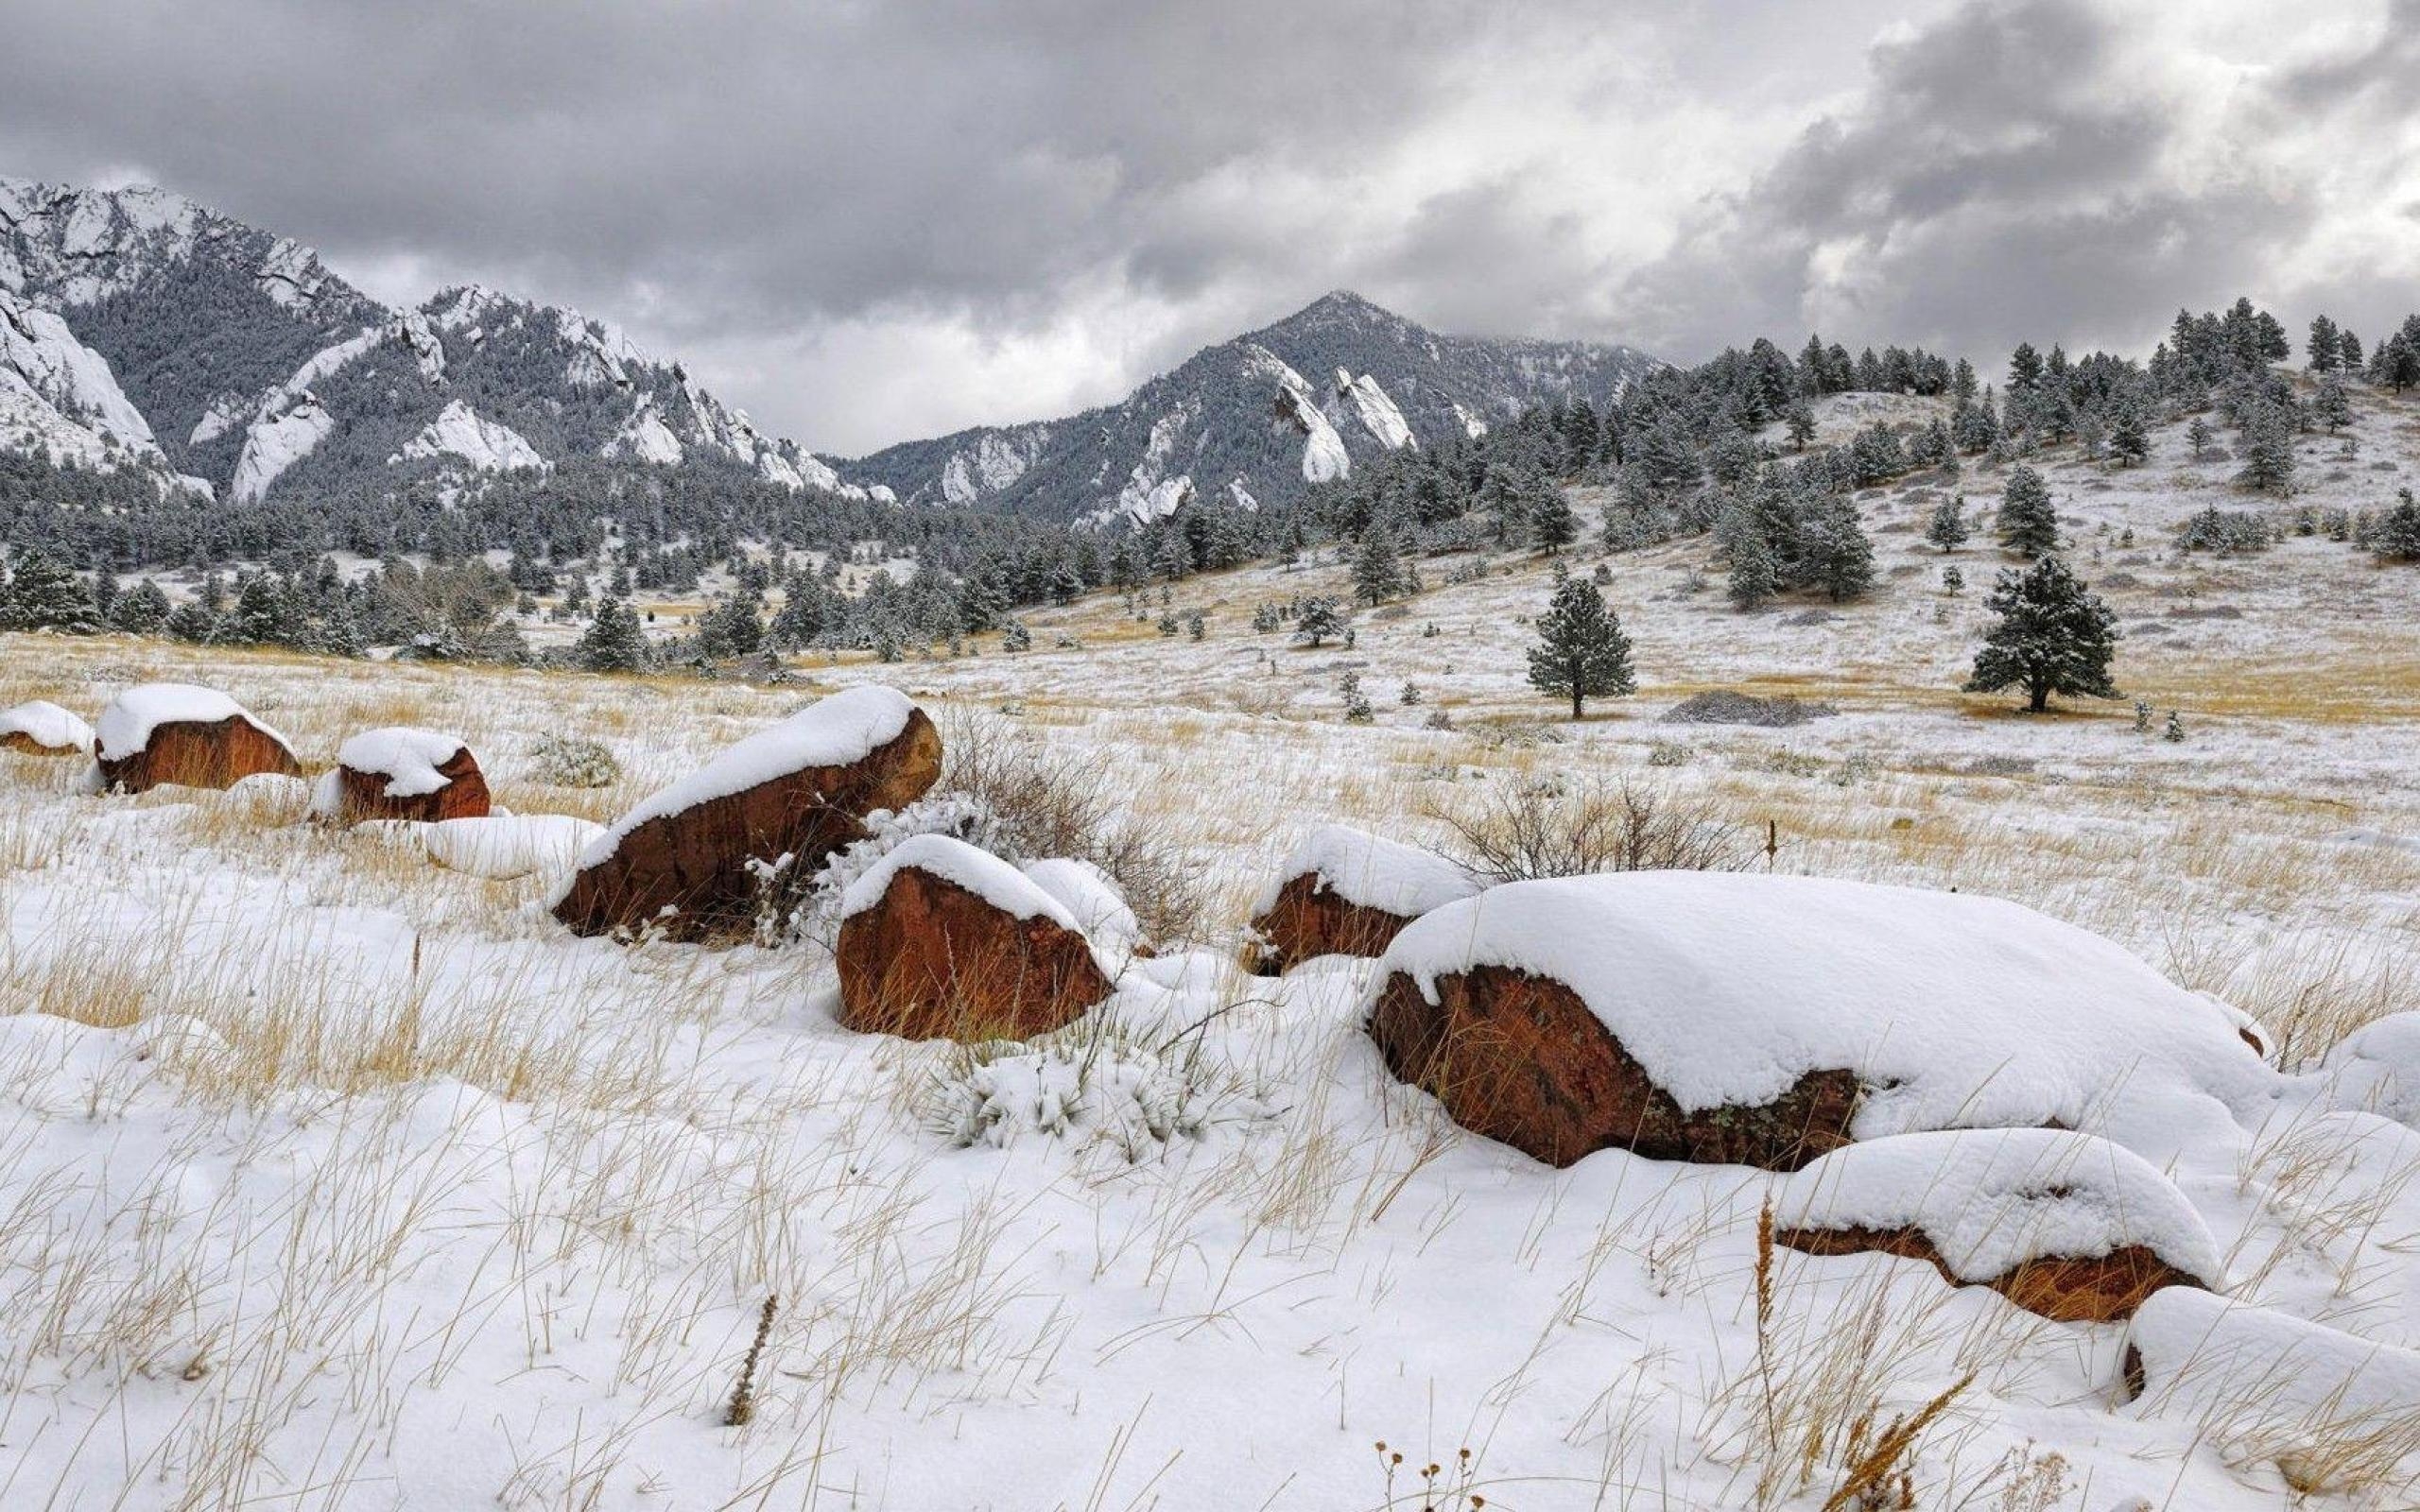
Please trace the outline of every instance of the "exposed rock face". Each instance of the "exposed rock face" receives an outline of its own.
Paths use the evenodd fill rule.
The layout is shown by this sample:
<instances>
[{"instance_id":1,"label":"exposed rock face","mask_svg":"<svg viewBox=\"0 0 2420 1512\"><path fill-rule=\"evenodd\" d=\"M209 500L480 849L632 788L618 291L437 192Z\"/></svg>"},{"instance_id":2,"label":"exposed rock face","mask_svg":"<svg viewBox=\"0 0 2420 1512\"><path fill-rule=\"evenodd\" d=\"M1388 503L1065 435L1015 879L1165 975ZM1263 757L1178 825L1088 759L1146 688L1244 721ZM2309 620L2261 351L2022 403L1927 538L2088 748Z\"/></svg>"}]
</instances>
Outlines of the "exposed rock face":
<instances>
[{"instance_id":1,"label":"exposed rock face","mask_svg":"<svg viewBox=\"0 0 2420 1512\"><path fill-rule=\"evenodd\" d=\"M335 772L338 789L335 818L342 824L380 818L434 822L451 819L487 816L491 809L491 797L481 770L467 745L435 766L445 783L432 791L399 795L389 794L392 777L387 772L359 770L340 764Z\"/></svg>"},{"instance_id":2,"label":"exposed rock face","mask_svg":"<svg viewBox=\"0 0 2420 1512\"><path fill-rule=\"evenodd\" d=\"M1322 955L1377 956L1409 922L1438 907L1478 891L1481 884L1462 868L1435 854L1344 826L1325 824L1305 834L1257 902L1252 926L1254 942L1245 965L1264 974L1278 974L1305 961Z\"/></svg>"},{"instance_id":3,"label":"exposed rock face","mask_svg":"<svg viewBox=\"0 0 2420 1512\"><path fill-rule=\"evenodd\" d=\"M940 776L941 736L924 711L909 706L890 737L830 765L790 765L780 744L725 754L748 758L726 767L721 760L699 776L770 772L728 791L653 801L582 855L582 865L554 905L555 916L579 934L593 935L653 924L670 938L692 941L738 941L752 934L761 888L750 863L771 864L787 854L792 877L812 873L833 850L867 836L861 816L876 809L898 809L924 794ZM807 713L863 694L895 694L871 687L833 696Z\"/></svg>"},{"instance_id":4,"label":"exposed rock face","mask_svg":"<svg viewBox=\"0 0 2420 1512\"><path fill-rule=\"evenodd\" d=\"M300 777L302 769L285 743L240 713L214 721L165 721L153 726L143 747L123 755L100 755L97 759L103 788L137 793L165 784L222 789L248 776L263 772Z\"/></svg>"},{"instance_id":5,"label":"exposed rock face","mask_svg":"<svg viewBox=\"0 0 2420 1512\"><path fill-rule=\"evenodd\" d=\"M1315 873L1291 878L1280 887L1274 904L1253 918L1252 928L1260 940L1252 966L1262 974L1278 974L1303 961L1329 954L1375 957L1416 918L1350 902Z\"/></svg>"},{"instance_id":6,"label":"exposed rock face","mask_svg":"<svg viewBox=\"0 0 2420 1512\"><path fill-rule=\"evenodd\" d=\"M1748 1165L1788 1172L1849 1143L1849 1127L1861 1091L1857 1076L1848 1070L1818 1070L1803 1075L1776 1099L1764 1105L1687 1111L1657 1085L1569 987L1552 979L1501 967L1482 966L1436 979L1437 1004L1429 1004L1411 974L1392 973L1373 1006L1368 1028L1393 1074L1436 1095L1456 1123L1556 1166L1567 1166L1596 1150L1617 1145L1653 1159Z\"/></svg>"},{"instance_id":7,"label":"exposed rock face","mask_svg":"<svg viewBox=\"0 0 2420 1512\"><path fill-rule=\"evenodd\" d=\"M2107 1322L2128 1319L2150 1295L2167 1286L2201 1287L2199 1280L2165 1262L2147 1246L2128 1245L2100 1257L2043 1256L2021 1263L2006 1273L1981 1281L2019 1307L2053 1320L2068 1322ZM1912 1227L1888 1230L1866 1228L1783 1228L1773 1236L1780 1245L1807 1254L1824 1255L1877 1252L1927 1262L1951 1284L1962 1283L1930 1240Z\"/></svg>"},{"instance_id":8,"label":"exposed rock face","mask_svg":"<svg viewBox=\"0 0 2420 1512\"><path fill-rule=\"evenodd\" d=\"M1024 917L955 882L917 866L901 866L890 873L877 902L845 918L836 951L841 995L841 1022L850 1028L916 1040L951 1039L965 1042L1027 1038L1063 1026L1110 995L1111 988L1082 935L1065 924L1061 911L1038 911Z\"/></svg>"}]
</instances>

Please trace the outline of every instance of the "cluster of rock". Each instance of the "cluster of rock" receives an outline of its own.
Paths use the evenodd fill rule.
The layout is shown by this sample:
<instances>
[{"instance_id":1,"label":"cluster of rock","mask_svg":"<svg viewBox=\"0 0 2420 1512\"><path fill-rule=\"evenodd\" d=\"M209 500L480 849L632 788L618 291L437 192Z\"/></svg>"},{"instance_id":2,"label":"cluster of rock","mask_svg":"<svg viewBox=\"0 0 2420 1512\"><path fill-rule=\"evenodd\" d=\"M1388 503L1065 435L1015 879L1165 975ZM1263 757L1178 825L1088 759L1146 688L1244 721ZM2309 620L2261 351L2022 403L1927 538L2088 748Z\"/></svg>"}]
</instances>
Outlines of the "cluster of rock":
<instances>
[{"instance_id":1,"label":"cluster of rock","mask_svg":"<svg viewBox=\"0 0 2420 1512\"><path fill-rule=\"evenodd\" d=\"M2000 901L1803 878L1670 872L1616 874L1482 886L1438 858L1331 826L1309 836L1263 894L1253 924L1254 965L1279 971L1323 954L1374 957L1363 1022L1380 1057L1395 1078L1427 1091L1457 1124L1556 1166L1614 1147L1656 1160L1748 1165L1784 1174L1778 1242L1806 1254L1875 1251L1926 1261L1952 1282L1991 1286L2020 1306L2059 1320L2119 1320L2163 1287L2221 1285L2217 1249L2188 1202L2135 1148L2172 1147L2264 1095L2263 1035L2232 1008L2174 986L2111 943Z\"/></svg>"},{"instance_id":2,"label":"cluster of rock","mask_svg":"<svg viewBox=\"0 0 2420 1512\"><path fill-rule=\"evenodd\" d=\"M555 916L575 932L726 944L751 938L758 926L768 878L810 876L837 852L868 837L870 814L903 809L932 788L941 774L942 739L930 717L896 690L873 685L839 692L733 746L697 772L643 801L590 846L552 902ZM1096 934L1130 947L1131 916L1106 878L1076 862L1051 859L1021 868L950 835L922 834L904 840L847 887L836 950L843 1025L916 1040L1026 1038L1065 1025L1109 997L1113 987L1094 947Z\"/></svg>"}]
</instances>

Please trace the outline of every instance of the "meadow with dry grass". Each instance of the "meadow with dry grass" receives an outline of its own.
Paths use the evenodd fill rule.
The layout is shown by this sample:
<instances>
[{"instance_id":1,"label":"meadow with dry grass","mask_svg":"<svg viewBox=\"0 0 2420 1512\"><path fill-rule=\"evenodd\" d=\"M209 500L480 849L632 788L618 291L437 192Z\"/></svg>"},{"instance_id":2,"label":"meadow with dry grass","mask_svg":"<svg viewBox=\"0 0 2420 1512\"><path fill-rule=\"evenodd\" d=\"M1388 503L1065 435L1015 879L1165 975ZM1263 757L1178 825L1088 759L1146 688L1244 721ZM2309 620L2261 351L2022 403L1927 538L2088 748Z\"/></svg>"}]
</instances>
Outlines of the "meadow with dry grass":
<instances>
[{"instance_id":1,"label":"meadow with dry grass","mask_svg":"<svg viewBox=\"0 0 2420 1512\"><path fill-rule=\"evenodd\" d=\"M1774 1251L1760 1173L1599 1154L1560 1172L1461 1131L1383 1071L1357 1021L1367 964L1334 959L1270 980L1235 965L1251 898L1305 827L1335 819L1421 845L1519 840L1523 812L1628 785L1747 868L1996 894L2100 933L2267 1025L2281 1070L2307 1073L2360 1025L2420 1005L2420 652L2408 583L2325 541L2289 541L2256 562L2182 558L2153 540L2182 461L2118 492L2055 473L2084 541L2122 519L2144 544L2100 546L2129 634L2118 680L2187 721L2182 744L2137 732L2124 705L2030 719L1954 690L1981 610L1935 587L1936 557L1890 528L1924 500L1873 499L1885 591L1829 617L1735 616L1702 589L1703 541L1609 558L1643 689L1575 726L1520 684L1520 649L1550 569L1524 558L1360 621L1355 645L1305 651L1248 627L1255 603L1340 586L1337 562L1258 567L1178 584L1171 606L1208 612L1205 639L1166 638L1112 594L1031 615L1035 651L896 663L809 657L784 686L305 659L133 640L0 637L0 706L41 696L91 715L117 688L160 679L225 688L322 770L350 733L402 723L462 736L510 810L604 820L822 690L875 679L909 692L942 722L954 783L1018 810L1123 877L1159 953L1129 961L1105 1008L1038 1042L963 1049L844 1032L826 952L571 938L544 910L550 877L489 882L436 867L406 835L306 825L290 790L80 795L74 762L0 754L0 1506L14 1508L2167 1508L2412 1506L2420 1416L2264 1412L2256 1382L2187 1410L2121 1404L2122 1329L2053 1324L1908 1261ZM2222 1244L2232 1295L2392 1348L2420 1347L2420 1135L2380 1117L2294 1102L2171 1172ZM1668 723L1669 706L1709 687L1797 696L1838 712L1787 730ZM554 733L602 741L621 774L599 787L549 786L531 753ZM1334 684L1357 670L1378 720L1343 723ZM2221 601L2239 612L2218 624L2165 611Z\"/></svg>"}]
</instances>

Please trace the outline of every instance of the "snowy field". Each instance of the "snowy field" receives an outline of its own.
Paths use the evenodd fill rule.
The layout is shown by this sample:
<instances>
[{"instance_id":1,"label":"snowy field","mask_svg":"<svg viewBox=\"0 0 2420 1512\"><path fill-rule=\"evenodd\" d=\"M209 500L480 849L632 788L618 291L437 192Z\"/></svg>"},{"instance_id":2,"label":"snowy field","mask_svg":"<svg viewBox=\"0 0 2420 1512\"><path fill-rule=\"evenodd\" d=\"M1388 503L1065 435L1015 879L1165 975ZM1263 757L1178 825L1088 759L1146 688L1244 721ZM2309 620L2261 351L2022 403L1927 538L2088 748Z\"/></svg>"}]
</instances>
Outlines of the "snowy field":
<instances>
[{"instance_id":1,"label":"snowy field","mask_svg":"<svg viewBox=\"0 0 2420 1512\"><path fill-rule=\"evenodd\" d=\"M1576 727L1524 686L1522 654L1549 568L1522 556L1371 615L1349 648L1301 649L1250 628L1257 603L1348 590L1341 566L1260 567L1178 584L1169 608L1207 612L1206 638L1166 637L1111 595L1028 615L1035 650L945 661L797 662L788 687L321 662L129 640L0 638L0 707L39 697L91 719L117 690L160 679L220 687L286 735L313 774L361 730L412 724L464 738L511 811L606 822L821 691L881 681L932 712L952 755L1024 753L1095 783L1199 877L1148 900L1188 936L1127 965L1112 1003L1039 1051L972 1054L841 1030L829 955L810 945L717 949L573 938L544 910L568 839L532 874L495 882L436 865L411 832L304 824L305 783L84 797L78 761L0 757L0 1507L1188 1509L1939 1507L2024 1512L2414 1506L2420 1409L2397 1391L2420 1341L2420 1132L2355 1106L2420 1120L2420 1085L2380 1092L2323 1064L2362 1022L2420 1005L2420 578L2317 536L2234 560L2177 555L2171 527L2208 503L2251 507L2169 428L2142 472L2048 466L2080 571L2121 614L2118 682L2159 713L2145 734L2127 702L2027 718L2009 697L1961 696L1996 553L1970 545L1955 598L1919 533L1938 481L1869 497L1881 589L1870 602L1733 613L1700 541L1605 559L1643 686ZM1370 963L1333 959L1270 980L1234 967L1251 902L1304 832L1333 819L1424 846L1536 781L1627 781L1734 823L1755 869L1998 895L2110 938L2170 979L2250 1013L2275 1040L2266 1103L2133 1148L2172 1182L2284 1372L2209 1365L2124 1402L2125 1326L2051 1323L1907 1259L1758 1252L1758 1211L1793 1178L1601 1152L1560 1172L1452 1127L1428 1097L1392 1083L1359 1024ZM2380 507L2414 477L2411 407L2364 403L2357 457L2308 442L2312 502ZM1916 1436L1908 1500L1835 1501L1861 1447L1965 1381ZM1673 704L1710 688L1797 696L1838 712L1785 729L1669 723ZM540 782L535 743L562 733L601 740L622 775L593 789ZM769 1296L752 1420L721 1424ZM2138 1321L2147 1358L2199 1328L2182 1303ZM1337 684L1357 670L1376 722L1345 724Z\"/></svg>"}]
</instances>

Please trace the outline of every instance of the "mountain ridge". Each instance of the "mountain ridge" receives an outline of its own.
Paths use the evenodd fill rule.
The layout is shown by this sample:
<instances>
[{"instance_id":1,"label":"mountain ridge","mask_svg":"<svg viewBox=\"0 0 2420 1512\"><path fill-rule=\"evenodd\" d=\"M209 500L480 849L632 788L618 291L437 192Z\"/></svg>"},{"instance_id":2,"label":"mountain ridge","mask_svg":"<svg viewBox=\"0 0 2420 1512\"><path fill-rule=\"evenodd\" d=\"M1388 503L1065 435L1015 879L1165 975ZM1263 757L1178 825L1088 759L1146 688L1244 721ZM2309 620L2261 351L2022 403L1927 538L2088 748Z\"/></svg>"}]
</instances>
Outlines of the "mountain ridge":
<instances>
[{"instance_id":1,"label":"mountain ridge","mask_svg":"<svg viewBox=\"0 0 2420 1512\"><path fill-rule=\"evenodd\" d=\"M577 457L611 466L723 469L779 488L873 502L977 507L1060 522L1145 522L1214 493L1246 507L1281 500L1400 446L1439 444L1535 405L1582 398L1600 403L1661 363L1624 346L1444 335L1340 288L1281 318L1202 350L1114 403L1079 413L902 441L856 458L828 457L761 431L673 362L646 353L612 322L473 284L446 286L410 309L389 306L344 281L308 247L150 186L104 191L0 177L0 450L41 451L92 469L137 468L161 488L243 504L428 483L458 490L515 470L546 471Z\"/></svg>"}]
</instances>

